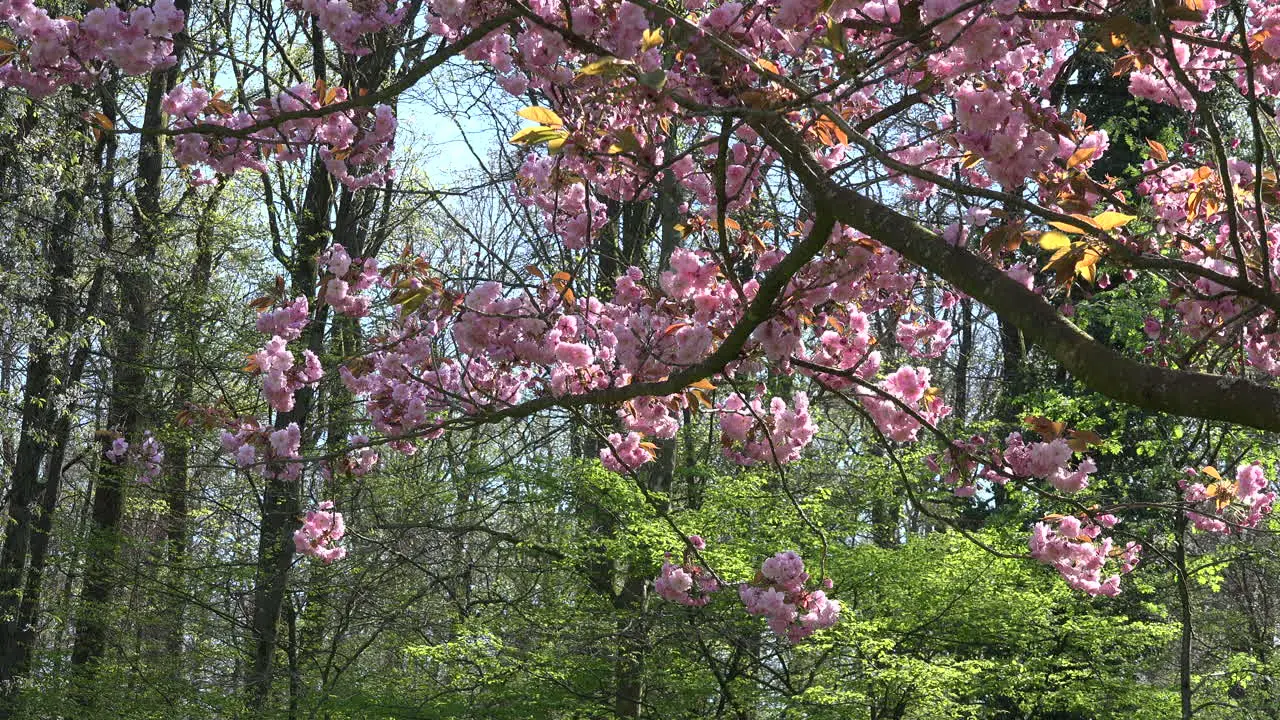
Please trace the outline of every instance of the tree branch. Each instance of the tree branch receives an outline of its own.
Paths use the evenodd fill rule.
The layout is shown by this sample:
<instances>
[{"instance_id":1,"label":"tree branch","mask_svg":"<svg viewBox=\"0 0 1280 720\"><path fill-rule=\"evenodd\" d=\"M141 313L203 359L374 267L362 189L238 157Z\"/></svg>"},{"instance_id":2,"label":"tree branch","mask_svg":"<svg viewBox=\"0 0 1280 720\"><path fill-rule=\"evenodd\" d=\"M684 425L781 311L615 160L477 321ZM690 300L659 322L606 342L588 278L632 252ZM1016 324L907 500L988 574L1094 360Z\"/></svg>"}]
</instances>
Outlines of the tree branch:
<instances>
[{"instance_id":1,"label":"tree branch","mask_svg":"<svg viewBox=\"0 0 1280 720\"><path fill-rule=\"evenodd\" d=\"M1280 389L1236 377L1160 368L1138 362L1097 341L1056 311L1044 298L1022 286L999 269L963 248L952 246L926 227L882 204L838 184L811 160L801 138L780 119L756 119L750 122L779 154L806 189L834 212L839 221L866 234L991 308L995 313L1016 325L1031 342L1041 347L1085 386L1112 399L1146 409L1189 417L1223 421L1269 431L1280 431Z\"/></svg>"}]
</instances>

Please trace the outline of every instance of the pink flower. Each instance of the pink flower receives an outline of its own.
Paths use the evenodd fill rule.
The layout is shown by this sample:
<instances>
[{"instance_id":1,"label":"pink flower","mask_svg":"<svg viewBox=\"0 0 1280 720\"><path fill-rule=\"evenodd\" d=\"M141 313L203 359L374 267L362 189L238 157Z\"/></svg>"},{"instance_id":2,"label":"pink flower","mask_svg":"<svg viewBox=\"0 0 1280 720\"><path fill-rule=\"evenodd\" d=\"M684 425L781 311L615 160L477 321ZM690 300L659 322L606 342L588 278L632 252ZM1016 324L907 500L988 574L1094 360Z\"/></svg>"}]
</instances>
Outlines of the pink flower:
<instances>
[{"instance_id":1,"label":"pink flower","mask_svg":"<svg viewBox=\"0 0 1280 720\"><path fill-rule=\"evenodd\" d=\"M331 544L342 539L345 534L345 525L342 513L333 512L334 505L333 501L323 501L313 510L307 512L303 525L294 534L295 549L298 553L315 557L328 564L345 557L346 550Z\"/></svg>"}]
</instances>

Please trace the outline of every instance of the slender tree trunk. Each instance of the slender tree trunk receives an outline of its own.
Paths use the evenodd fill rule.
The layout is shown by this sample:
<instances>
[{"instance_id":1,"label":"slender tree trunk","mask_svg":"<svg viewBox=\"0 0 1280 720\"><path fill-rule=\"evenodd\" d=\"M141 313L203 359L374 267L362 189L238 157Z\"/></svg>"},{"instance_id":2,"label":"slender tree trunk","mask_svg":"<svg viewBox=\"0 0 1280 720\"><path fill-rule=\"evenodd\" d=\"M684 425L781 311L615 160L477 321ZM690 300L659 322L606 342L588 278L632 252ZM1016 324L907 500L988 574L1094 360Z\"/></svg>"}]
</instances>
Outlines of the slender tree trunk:
<instances>
[{"instance_id":1,"label":"slender tree trunk","mask_svg":"<svg viewBox=\"0 0 1280 720\"><path fill-rule=\"evenodd\" d=\"M294 550L292 536L298 525L297 517L300 511L300 482L273 467L266 481L262 509L252 625L254 645L252 666L246 679L249 705L255 712L267 707L271 689L278 639L278 626ZM326 307L316 307L317 273L316 258L330 239L329 216L333 195L333 181L322 163L315 163L310 175L291 273L293 293L308 297L314 309L312 318L303 336L307 347L318 355L323 353L328 313ZM315 393L312 388L304 387L296 393L294 409L277 414L274 428L282 429L296 422L305 439Z\"/></svg>"},{"instance_id":2,"label":"slender tree trunk","mask_svg":"<svg viewBox=\"0 0 1280 720\"><path fill-rule=\"evenodd\" d=\"M969 372L974 343L972 299L966 297L960 301L960 337L957 349L955 404L955 416L962 424L966 420L969 410Z\"/></svg>"},{"instance_id":3,"label":"slender tree trunk","mask_svg":"<svg viewBox=\"0 0 1280 720\"><path fill-rule=\"evenodd\" d=\"M286 478L277 473L269 473L264 493L252 621L253 663L246 680L249 707L258 712L267 707L270 696L278 641L279 623L294 553L292 535L298 526L301 486L299 480ZM360 254L373 206L368 193L348 193L336 198L333 179L322 163L316 162L311 169L298 228L297 240L290 273L294 293L307 296L315 311L303 337L307 348L318 355L323 355L328 314L327 307L317 307L317 256L332 239L330 213L336 199L341 201L335 223L353 254ZM390 46L379 45L377 51L358 60L346 78L350 87L375 89L384 81L395 55ZM280 429L296 422L306 440L316 390L304 387L296 393L294 409L277 415L274 427ZM326 79L324 43L318 24L312 21L311 46L317 81Z\"/></svg>"},{"instance_id":4,"label":"slender tree trunk","mask_svg":"<svg viewBox=\"0 0 1280 720\"><path fill-rule=\"evenodd\" d=\"M12 671L19 678L28 671L33 653L49 546L52 540L52 522L61 490L67 451L70 444L73 417L69 408L61 412L54 424L52 444L47 458L43 485L40 490L39 510L36 517L30 544L30 562L27 568L18 616L17 650L13 660ZM87 339L84 345L77 349L67 369L63 382L64 387L73 387L80 382L91 352ZM100 267L95 273L85 304L85 316L97 311L105 279L105 271ZM73 324L68 331L76 332Z\"/></svg>"},{"instance_id":5,"label":"slender tree trunk","mask_svg":"<svg viewBox=\"0 0 1280 720\"><path fill-rule=\"evenodd\" d=\"M139 144L137 187L133 215L133 241L115 274L122 325L115 349L111 395L107 416L107 430L121 433L131 445L140 441L138 434L147 402L147 362L150 350L153 291L150 266L165 232L161 196L163 176L163 150L161 136L155 133L165 125L161 102L176 81L177 63L167 70L153 72L149 77ZM119 533L124 508L125 466L112 463L105 455L113 440L103 433L100 470L93 498L93 524L72 662L83 673L93 673L89 666L103 656L109 619L108 613L113 586L113 570L118 560L121 539ZM117 121L113 85L104 91L104 113L113 125ZM112 195L104 191L102 199L104 220L112 214ZM185 33L175 39L175 54L180 62L186 43ZM189 0L177 0L178 9L189 12ZM80 698L87 704L92 697Z\"/></svg>"},{"instance_id":6,"label":"slender tree trunk","mask_svg":"<svg viewBox=\"0 0 1280 720\"><path fill-rule=\"evenodd\" d=\"M220 185L207 202L196 236L196 253L186 287L188 294L178 312L177 345L173 407L175 414L186 410L193 397L196 377L200 369L198 349L201 343L204 311L213 264L213 250L210 236L211 214L225 186ZM165 498L166 571L178 581L172 584L175 588L182 586L189 540L187 499L190 468L191 441L185 435L166 449ZM183 649L184 621L187 602L182 592L174 590L169 601L165 648L175 670L180 672L184 664L178 661Z\"/></svg>"},{"instance_id":7,"label":"slender tree trunk","mask_svg":"<svg viewBox=\"0 0 1280 720\"><path fill-rule=\"evenodd\" d=\"M1176 539L1174 559L1179 603L1180 634L1179 653L1179 691L1182 720L1189 720L1193 717L1192 650L1194 636L1192 612L1186 562L1187 519L1184 512L1176 512L1175 521L1175 533Z\"/></svg>"},{"instance_id":8,"label":"slender tree trunk","mask_svg":"<svg viewBox=\"0 0 1280 720\"><path fill-rule=\"evenodd\" d=\"M58 196L58 204L62 214L57 227L53 228L45 248L45 255L51 266L50 287L44 309L49 325L45 340L31 343L24 387L20 437L9 489L8 518L3 546L0 550L0 717L7 717L11 712L23 656L22 641L26 633L20 622L21 592L37 517L35 504L39 494L39 474L53 438L53 421L60 393L53 390L56 336L66 331L66 320L70 310L72 276L74 272L74 244L85 193L78 188L66 187Z\"/></svg>"}]
</instances>

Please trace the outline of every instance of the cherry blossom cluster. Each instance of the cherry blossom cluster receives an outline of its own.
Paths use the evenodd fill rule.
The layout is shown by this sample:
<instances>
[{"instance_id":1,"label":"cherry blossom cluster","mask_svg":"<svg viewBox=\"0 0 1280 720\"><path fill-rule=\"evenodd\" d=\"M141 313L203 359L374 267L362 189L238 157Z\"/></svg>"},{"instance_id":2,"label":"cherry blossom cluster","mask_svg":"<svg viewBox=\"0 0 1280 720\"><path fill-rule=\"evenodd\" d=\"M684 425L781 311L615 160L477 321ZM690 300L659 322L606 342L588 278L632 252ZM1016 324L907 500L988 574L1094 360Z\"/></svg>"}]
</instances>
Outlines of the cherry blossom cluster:
<instances>
[{"instance_id":1,"label":"cherry blossom cluster","mask_svg":"<svg viewBox=\"0 0 1280 720\"><path fill-rule=\"evenodd\" d=\"M766 408L758 395L746 403L740 394L729 395L718 407L726 457L741 465L747 466L763 463L787 463L797 459L816 433L816 426L810 417L808 396L800 391L793 398L792 407L788 408L785 399L773 397Z\"/></svg>"},{"instance_id":2,"label":"cherry blossom cluster","mask_svg":"<svg viewBox=\"0 0 1280 720\"><path fill-rule=\"evenodd\" d=\"M113 440L112 444L104 453L104 457L112 463L118 465L131 464L138 470L137 483L150 484L160 479L163 471L164 452L163 447L150 431L145 431L141 443L131 444L123 437L118 437Z\"/></svg>"},{"instance_id":3,"label":"cherry blossom cluster","mask_svg":"<svg viewBox=\"0 0 1280 720\"><path fill-rule=\"evenodd\" d=\"M274 310L265 310L259 313L255 323L257 331L266 335L279 337L286 341L292 341L298 339L309 320L310 314L309 304L306 297L299 296L292 302Z\"/></svg>"},{"instance_id":4,"label":"cherry blossom cluster","mask_svg":"<svg viewBox=\"0 0 1280 720\"><path fill-rule=\"evenodd\" d=\"M614 472L623 473L633 470L655 458L656 445L643 441L641 433L629 432L625 436L619 433L612 433L607 436L607 446L600 450L599 456L604 467Z\"/></svg>"},{"instance_id":5,"label":"cherry blossom cluster","mask_svg":"<svg viewBox=\"0 0 1280 720\"><path fill-rule=\"evenodd\" d=\"M266 171L265 158L286 162L300 160L311 148L334 177L351 190L383 185L395 175L389 164L398 122L391 108L385 104L324 112L325 107L349 100L348 90L319 83L296 85L273 97L259 100L253 111L235 113L221 95L193 85L178 85L164 98L163 107L176 133L173 151L175 159L182 165L205 167L228 177L242 169ZM198 172L196 182L206 182L212 179Z\"/></svg>"},{"instance_id":6,"label":"cherry blossom cluster","mask_svg":"<svg viewBox=\"0 0 1280 720\"><path fill-rule=\"evenodd\" d=\"M1186 479L1180 482L1185 501L1198 510L1187 510L1187 516L1197 529L1220 534L1231 534L1235 529L1256 527L1271 511L1277 494L1267 491L1269 483L1260 464L1239 465L1234 483L1221 478L1215 470L1207 468L1206 473L1218 478L1216 482L1206 485L1198 482L1190 484ZM1194 469L1188 468L1187 473L1191 478L1199 475Z\"/></svg>"},{"instance_id":7,"label":"cherry blossom cluster","mask_svg":"<svg viewBox=\"0 0 1280 720\"><path fill-rule=\"evenodd\" d=\"M1073 467L1069 467L1076 452L1063 437L1058 437L1046 442L1024 442L1020 433L1013 432L1006 439L1003 457L1009 468L1015 475L1037 478L1048 481L1057 490L1070 493L1078 492L1088 486L1088 476L1098 469L1091 458L1085 457Z\"/></svg>"},{"instance_id":8,"label":"cherry blossom cluster","mask_svg":"<svg viewBox=\"0 0 1280 720\"><path fill-rule=\"evenodd\" d=\"M659 575L654 582L654 588L658 595L666 600L691 607L700 607L710 602L712 594L720 589L720 584L708 570L695 562L690 553L686 552L682 563L678 565L672 563L668 553ZM690 546L698 550L705 549L705 542L699 535L693 535L689 537Z\"/></svg>"},{"instance_id":9,"label":"cherry blossom cluster","mask_svg":"<svg viewBox=\"0 0 1280 720\"><path fill-rule=\"evenodd\" d=\"M380 459L380 455L374 447L370 445L370 438L365 435L354 435L349 438L349 445L355 448L343 458L343 468L355 476L360 477L368 474L376 467Z\"/></svg>"},{"instance_id":10,"label":"cherry blossom cluster","mask_svg":"<svg viewBox=\"0 0 1280 720\"><path fill-rule=\"evenodd\" d=\"M928 359L941 357L950 345L952 329L948 321L935 318L922 318L912 322L899 323L895 331L895 339L913 358Z\"/></svg>"},{"instance_id":11,"label":"cherry blossom cluster","mask_svg":"<svg viewBox=\"0 0 1280 720\"><path fill-rule=\"evenodd\" d=\"M824 589L806 588L810 577L805 571L803 559L793 551L785 551L765 560L754 581L738 585L738 595L749 614L766 618L771 631L793 643L798 643L817 631L833 626L839 618L840 602L827 597ZM669 553L653 586L657 594L668 601L691 607L705 606L722 586L708 569L696 562L690 550L686 549L682 563L673 564ZM705 549L705 541L698 534L688 537L689 547L699 551ZM823 586L829 590L833 585L828 579Z\"/></svg>"},{"instance_id":12,"label":"cherry blossom cluster","mask_svg":"<svg viewBox=\"0 0 1280 720\"><path fill-rule=\"evenodd\" d=\"M295 531L293 538L296 551L300 554L316 558L327 565L346 556L347 550L334 544L345 536L344 514L333 511L335 503L327 500L319 503L316 509L307 511L302 527Z\"/></svg>"},{"instance_id":13,"label":"cherry blossom cluster","mask_svg":"<svg viewBox=\"0 0 1280 720\"><path fill-rule=\"evenodd\" d=\"M64 17L55 18L30 0L0 0L0 25L7 27L17 42L6 41L0 48L0 88L16 87L36 98L48 97L62 86L70 84L86 85L96 81L105 67L112 65L129 74L142 74L174 64L173 37L184 29L185 17L172 0L158 0L150 7L139 7L127 12L113 5L92 9L80 20Z\"/></svg>"},{"instance_id":14,"label":"cherry blossom cluster","mask_svg":"<svg viewBox=\"0 0 1280 720\"><path fill-rule=\"evenodd\" d=\"M318 357L308 349L302 351L302 361L296 361L293 353L287 349L287 341L283 337L273 336L262 349L251 355L245 370L263 375L263 386L269 405L277 411L289 411L294 407L296 390L306 386L313 386L323 378L323 369Z\"/></svg>"},{"instance_id":15,"label":"cherry blossom cluster","mask_svg":"<svg viewBox=\"0 0 1280 720\"><path fill-rule=\"evenodd\" d=\"M342 376L354 393L365 398L374 428L391 437L423 433L454 413L473 414L501 408L544 392L562 396L664 378L703 360L740 320L761 282L755 277L738 286L728 280L708 251L676 249L655 283L634 267L616 279L611 301L571 295L569 273L556 273L537 287L509 290L497 281L482 282L461 297L423 278L402 278L403 298L413 298L413 312L404 313L378 344L386 349L366 355L359 367L344 368ZM785 366L798 357L824 369L803 369L836 388L851 387L850 377L871 378L880 370L880 355L872 350L867 311L887 310L910 293L914 282L900 272L901 261L866 238L839 227L833 232L830 257L805 266L790 284L779 313L759 326L750 338L736 374L745 379L758 372L760 358ZM705 404L720 414L727 457L741 464L794 462L812 439L816 430L804 393L786 399L727 395L718 401L708 398L716 387L709 383L669 396L632 398L617 410L625 430L611 434L600 458L613 471L631 470L653 459L655 446L645 438L674 438L684 411ZM935 391L929 392L927 369L903 368L882 383L925 422L935 423L951 412ZM860 397L901 440L912 437L920 422L893 403L869 393ZM756 262L757 272L765 276L786 253L764 255ZM340 256L337 268L353 275L355 269ZM830 308L817 317L808 309L818 306ZM441 346L457 352L441 357Z\"/></svg>"},{"instance_id":16,"label":"cherry blossom cluster","mask_svg":"<svg viewBox=\"0 0 1280 720\"><path fill-rule=\"evenodd\" d=\"M925 464L932 472L937 474L943 485L951 488L956 497L972 497L977 493L979 479L997 485L1005 485L1010 478L999 472L998 468L1002 467L1003 459L1000 449L981 435L975 435L967 440L952 440L944 452L926 456Z\"/></svg>"},{"instance_id":17,"label":"cherry blossom cluster","mask_svg":"<svg viewBox=\"0 0 1280 720\"><path fill-rule=\"evenodd\" d=\"M1083 519L1076 516L1052 516L1034 525L1029 543L1031 555L1039 561L1055 568L1070 587L1092 595L1117 596L1120 591L1121 574L1127 574L1135 568L1140 558L1141 545L1130 541L1123 550L1114 549L1111 537L1099 539L1102 529L1114 526L1118 520L1108 513ZM1103 578L1104 568L1113 560L1119 564L1119 572Z\"/></svg>"},{"instance_id":18,"label":"cherry blossom cluster","mask_svg":"<svg viewBox=\"0 0 1280 720\"><path fill-rule=\"evenodd\" d=\"M921 420L934 427L953 410L944 403L936 388L930 388L930 372L928 368L907 366L902 366L877 385L889 398L859 386L858 390L863 405L877 426L888 438L898 442L915 441L922 426Z\"/></svg>"},{"instance_id":19,"label":"cherry blossom cluster","mask_svg":"<svg viewBox=\"0 0 1280 720\"><path fill-rule=\"evenodd\" d=\"M833 626L838 619L841 607L839 601L827 597L823 589L806 589L810 575L804 569L803 559L793 551L785 551L765 560L755 581L739 585L739 596L749 614L766 618L769 628L775 633L793 643L800 642L817 631ZM825 587L831 588L829 580Z\"/></svg>"},{"instance_id":20,"label":"cherry blossom cluster","mask_svg":"<svg viewBox=\"0 0 1280 720\"><path fill-rule=\"evenodd\" d=\"M317 384L325 375L320 360L310 349L303 349L299 360L288 348L288 343L299 338L309 319L309 305L305 297L298 297L293 302L273 310L262 309L256 322L258 331L273 335L264 347L250 356L246 370L263 375L264 392L272 409L284 412L294 408L296 390ZM317 258L328 274L322 293L323 300L340 312L353 317L362 317L368 313L371 300L359 294L381 281L376 261L371 258L353 260L341 244L333 244Z\"/></svg>"},{"instance_id":21,"label":"cherry blossom cluster","mask_svg":"<svg viewBox=\"0 0 1280 720\"><path fill-rule=\"evenodd\" d=\"M287 0L286 5L292 9L314 17L323 31L345 52L357 56L368 55L373 50L359 44L361 38L402 23L408 8L408 4L397 6L397 0Z\"/></svg>"},{"instance_id":22,"label":"cherry blossom cluster","mask_svg":"<svg viewBox=\"0 0 1280 720\"><path fill-rule=\"evenodd\" d=\"M956 89L955 137L962 149L984 160L989 178L1007 187L1016 187L1037 173L1055 169L1055 159L1065 162L1078 152L1089 157L1077 165L1083 169L1104 153L1109 142L1105 131L1091 132L1081 138L1075 132L1057 136L1051 129L1062 120L1046 104L1036 104L1020 89L998 88L981 80L962 82Z\"/></svg>"},{"instance_id":23,"label":"cherry blossom cluster","mask_svg":"<svg viewBox=\"0 0 1280 720\"><path fill-rule=\"evenodd\" d=\"M297 423L290 423L284 428L276 429L261 426L255 419L243 419L231 423L221 432L221 444L223 451L232 456L238 467L245 468L257 465L264 476L295 479L301 475L301 463L297 462L301 451L301 430Z\"/></svg>"},{"instance_id":24,"label":"cherry blossom cluster","mask_svg":"<svg viewBox=\"0 0 1280 720\"><path fill-rule=\"evenodd\" d=\"M379 269L375 258L361 258L353 260L343 245L335 243L320 256L319 261L331 277L324 283L323 300L342 314L352 317L363 317L368 314L371 302L370 298L361 294L380 282Z\"/></svg>"}]
</instances>

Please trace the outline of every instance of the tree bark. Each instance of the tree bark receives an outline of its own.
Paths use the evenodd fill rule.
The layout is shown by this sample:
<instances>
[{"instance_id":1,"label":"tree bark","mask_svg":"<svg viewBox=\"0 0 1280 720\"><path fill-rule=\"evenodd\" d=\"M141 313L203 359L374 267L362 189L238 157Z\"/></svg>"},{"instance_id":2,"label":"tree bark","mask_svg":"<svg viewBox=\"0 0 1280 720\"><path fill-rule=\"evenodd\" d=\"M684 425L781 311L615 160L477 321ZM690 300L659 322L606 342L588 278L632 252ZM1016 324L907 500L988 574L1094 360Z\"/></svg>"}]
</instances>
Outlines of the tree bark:
<instances>
[{"instance_id":1,"label":"tree bark","mask_svg":"<svg viewBox=\"0 0 1280 720\"><path fill-rule=\"evenodd\" d=\"M24 387L20 438L10 482L5 539L0 552L0 717L10 716L16 691L14 685L21 670L25 630L19 622L26 566L38 515L35 506L40 491L39 480L41 466L50 448L55 414L59 395L53 388L56 336L66 331L75 261L74 244L85 193L78 188L66 187L57 197L62 214L59 223L50 233L45 246L45 255L51 267L50 288L43 310L50 326L43 340L31 343Z\"/></svg>"},{"instance_id":2,"label":"tree bark","mask_svg":"<svg viewBox=\"0 0 1280 720\"><path fill-rule=\"evenodd\" d=\"M1087 388L1123 403L1150 410L1182 416L1222 421L1269 431L1280 431L1280 390L1237 377L1154 367L1130 358L1094 339L1058 312L1054 306L983 259L960 247L953 246L914 220L833 180L807 156L803 141L781 120L756 120L752 123L815 198L820 198L841 223L861 231L968 294L1017 327L1029 342L1042 348Z\"/></svg>"}]
</instances>

